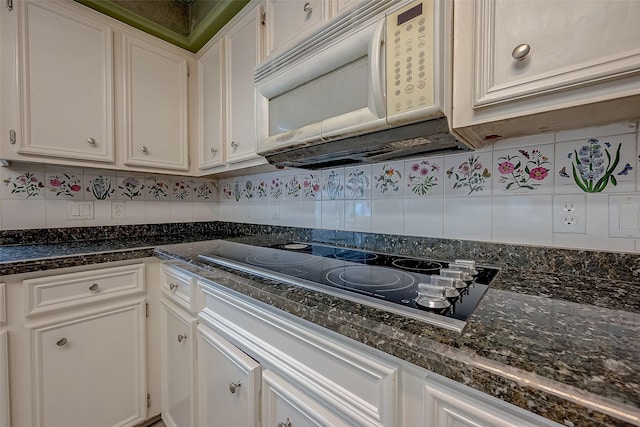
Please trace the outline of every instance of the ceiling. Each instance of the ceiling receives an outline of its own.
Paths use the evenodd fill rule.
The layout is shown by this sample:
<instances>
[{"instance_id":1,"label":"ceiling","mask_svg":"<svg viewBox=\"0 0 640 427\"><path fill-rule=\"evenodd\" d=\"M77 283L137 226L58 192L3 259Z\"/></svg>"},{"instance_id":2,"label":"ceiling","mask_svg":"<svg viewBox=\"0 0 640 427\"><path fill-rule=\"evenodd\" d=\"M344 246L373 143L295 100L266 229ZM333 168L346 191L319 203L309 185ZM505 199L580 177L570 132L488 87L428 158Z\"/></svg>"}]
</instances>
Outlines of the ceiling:
<instances>
[{"instance_id":1,"label":"ceiling","mask_svg":"<svg viewBox=\"0 0 640 427\"><path fill-rule=\"evenodd\" d=\"M238 12L247 4L250 0L74 0L80 3L155 36L195 53Z\"/></svg>"}]
</instances>

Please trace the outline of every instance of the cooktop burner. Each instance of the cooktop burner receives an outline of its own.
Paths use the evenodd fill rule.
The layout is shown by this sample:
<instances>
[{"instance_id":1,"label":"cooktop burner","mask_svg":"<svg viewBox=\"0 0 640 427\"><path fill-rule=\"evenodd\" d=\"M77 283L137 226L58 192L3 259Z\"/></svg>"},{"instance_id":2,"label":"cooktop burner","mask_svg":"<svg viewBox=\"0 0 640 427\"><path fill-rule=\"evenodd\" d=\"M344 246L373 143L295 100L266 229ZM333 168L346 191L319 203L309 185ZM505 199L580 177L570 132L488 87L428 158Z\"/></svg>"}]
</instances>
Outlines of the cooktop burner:
<instances>
[{"instance_id":1,"label":"cooktop burner","mask_svg":"<svg viewBox=\"0 0 640 427\"><path fill-rule=\"evenodd\" d=\"M200 255L201 259L210 262L338 296L351 301L376 307L451 329L461 331L499 269L475 265L472 261L457 260L449 262L360 250L306 242L290 242L265 246L257 246L225 240L218 240L208 252Z\"/></svg>"}]
</instances>

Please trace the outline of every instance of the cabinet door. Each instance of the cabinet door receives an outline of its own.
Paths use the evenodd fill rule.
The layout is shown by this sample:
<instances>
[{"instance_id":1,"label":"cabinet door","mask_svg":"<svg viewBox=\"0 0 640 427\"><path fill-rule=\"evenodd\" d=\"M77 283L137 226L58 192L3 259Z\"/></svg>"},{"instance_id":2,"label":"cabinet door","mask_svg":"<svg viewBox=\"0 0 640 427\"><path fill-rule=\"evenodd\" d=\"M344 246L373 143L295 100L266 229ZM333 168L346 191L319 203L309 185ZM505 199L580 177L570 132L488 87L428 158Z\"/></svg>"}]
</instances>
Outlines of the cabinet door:
<instances>
[{"instance_id":1,"label":"cabinet door","mask_svg":"<svg viewBox=\"0 0 640 427\"><path fill-rule=\"evenodd\" d=\"M170 303L162 300L161 319L162 349L162 412L163 420L168 427L191 427L196 425L194 417L195 413L194 399L196 331L196 319L183 313L181 309Z\"/></svg>"},{"instance_id":2,"label":"cabinet door","mask_svg":"<svg viewBox=\"0 0 640 427\"><path fill-rule=\"evenodd\" d=\"M267 55L284 47L293 43L306 35L311 33L329 18L331 3L327 0L267 0L266 8L267 50Z\"/></svg>"},{"instance_id":3,"label":"cabinet door","mask_svg":"<svg viewBox=\"0 0 640 427\"><path fill-rule=\"evenodd\" d=\"M254 70L261 57L261 32L258 17L258 11L252 11L236 23L226 34L227 90L226 102L227 106L227 129L226 156L229 163L257 158L256 151L256 121L255 106L256 94L254 80Z\"/></svg>"},{"instance_id":4,"label":"cabinet door","mask_svg":"<svg viewBox=\"0 0 640 427\"><path fill-rule=\"evenodd\" d=\"M423 413L424 427L439 426L474 427L560 427L559 424L466 386L435 374L429 374L425 382L423 393L424 404Z\"/></svg>"},{"instance_id":5,"label":"cabinet door","mask_svg":"<svg viewBox=\"0 0 640 427\"><path fill-rule=\"evenodd\" d=\"M198 358L197 367L198 389L198 418L200 426L219 426L254 427L259 424L260 365L254 360L209 328L199 324L198 329Z\"/></svg>"},{"instance_id":6,"label":"cabinet door","mask_svg":"<svg viewBox=\"0 0 640 427\"><path fill-rule=\"evenodd\" d=\"M22 143L18 153L25 154L107 162L114 162L113 137L113 111L112 32L106 24L80 13L72 7L55 2L33 1L16 1L20 13L21 27L19 54L21 70L22 90L23 138L17 138Z\"/></svg>"},{"instance_id":7,"label":"cabinet door","mask_svg":"<svg viewBox=\"0 0 640 427\"><path fill-rule=\"evenodd\" d=\"M262 377L262 427L307 427L330 426L347 426L351 425L338 418L326 408L316 403L278 375L269 370L264 370Z\"/></svg>"},{"instance_id":8,"label":"cabinet door","mask_svg":"<svg viewBox=\"0 0 640 427\"><path fill-rule=\"evenodd\" d=\"M123 33L122 40L122 51L124 94L123 119L124 133L124 165L143 166L159 170L188 170L187 109L187 59L165 46L159 46Z\"/></svg>"},{"instance_id":9,"label":"cabinet door","mask_svg":"<svg viewBox=\"0 0 640 427\"><path fill-rule=\"evenodd\" d=\"M199 169L206 169L224 164L225 132L224 126L225 112L224 108L225 104L224 44L226 39L222 38L208 49L198 62L199 71L200 113L200 148Z\"/></svg>"},{"instance_id":10,"label":"cabinet door","mask_svg":"<svg viewBox=\"0 0 640 427\"><path fill-rule=\"evenodd\" d=\"M34 376L34 425L38 427L58 427L81 426L103 427L135 425L146 418L146 387L144 301L94 313L86 316L36 327L32 331L32 360Z\"/></svg>"},{"instance_id":11,"label":"cabinet door","mask_svg":"<svg viewBox=\"0 0 640 427\"><path fill-rule=\"evenodd\" d=\"M636 24L640 13L640 2L633 0L625 0L610 2L595 0L580 1L579 8L574 0L561 0L552 2L496 0L482 0L476 3L475 29L478 75L476 86L474 108L550 92L555 92L605 79L612 80L629 73L640 74L640 49L637 42L640 38L640 26ZM527 46L530 52L525 56ZM521 52L513 51L520 48Z\"/></svg>"},{"instance_id":12,"label":"cabinet door","mask_svg":"<svg viewBox=\"0 0 640 427\"><path fill-rule=\"evenodd\" d=\"M9 398L9 385L8 362L8 345L7 332L3 330L0 334L0 427L10 427Z\"/></svg>"}]
</instances>

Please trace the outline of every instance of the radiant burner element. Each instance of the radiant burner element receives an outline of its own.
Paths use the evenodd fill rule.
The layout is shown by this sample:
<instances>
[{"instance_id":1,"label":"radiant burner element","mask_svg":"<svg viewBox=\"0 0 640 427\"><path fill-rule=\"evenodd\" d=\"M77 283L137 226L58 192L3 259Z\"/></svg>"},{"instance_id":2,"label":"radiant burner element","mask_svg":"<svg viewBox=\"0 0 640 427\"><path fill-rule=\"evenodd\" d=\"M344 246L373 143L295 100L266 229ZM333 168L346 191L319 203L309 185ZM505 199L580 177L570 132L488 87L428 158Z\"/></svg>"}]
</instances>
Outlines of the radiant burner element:
<instances>
[{"instance_id":1,"label":"radiant burner element","mask_svg":"<svg viewBox=\"0 0 640 427\"><path fill-rule=\"evenodd\" d=\"M199 257L208 262L336 296L357 303L367 305L457 331L461 331L499 269L476 266L473 261L461 260L447 262L303 242L290 242L260 246L241 243L243 238L236 241L222 240L214 241L211 250Z\"/></svg>"}]
</instances>

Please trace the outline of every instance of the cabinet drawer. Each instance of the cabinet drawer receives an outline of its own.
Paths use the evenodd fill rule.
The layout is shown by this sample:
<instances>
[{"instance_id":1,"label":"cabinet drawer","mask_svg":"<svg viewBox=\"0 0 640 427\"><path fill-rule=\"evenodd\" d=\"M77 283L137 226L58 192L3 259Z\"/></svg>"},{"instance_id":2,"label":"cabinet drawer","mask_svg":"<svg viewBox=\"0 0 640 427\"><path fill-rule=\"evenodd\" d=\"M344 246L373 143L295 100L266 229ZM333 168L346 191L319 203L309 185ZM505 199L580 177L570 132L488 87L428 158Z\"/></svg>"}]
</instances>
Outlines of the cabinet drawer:
<instances>
[{"instance_id":1,"label":"cabinet drawer","mask_svg":"<svg viewBox=\"0 0 640 427\"><path fill-rule=\"evenodd\" d=\"M192 313L197 313L197 305L195 295L196 286L194 277L187 273L179 269L164 264L161 267L161 292L171 300Z\"/></svg>"},{"instance_id":2,"label":"cabinet drawer","mask_svg":"<svg viewBox=\"0 0 640 427\"><path fill-rule=\"evenodd\" d=\"M28 316L77 306L89 302L106 300L127 295L137 294L144 292L144 264L137 264L123 266L104 268L89 271L51 276L41 278L24 280L23 284L26 288L26 310Z\"/></svg>"}]
</instances>

